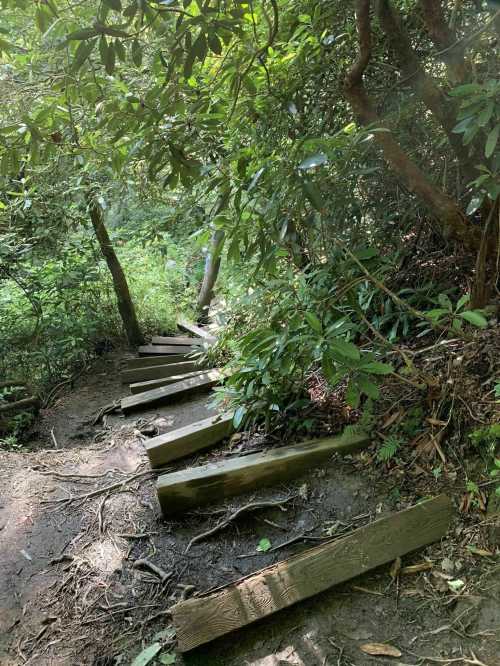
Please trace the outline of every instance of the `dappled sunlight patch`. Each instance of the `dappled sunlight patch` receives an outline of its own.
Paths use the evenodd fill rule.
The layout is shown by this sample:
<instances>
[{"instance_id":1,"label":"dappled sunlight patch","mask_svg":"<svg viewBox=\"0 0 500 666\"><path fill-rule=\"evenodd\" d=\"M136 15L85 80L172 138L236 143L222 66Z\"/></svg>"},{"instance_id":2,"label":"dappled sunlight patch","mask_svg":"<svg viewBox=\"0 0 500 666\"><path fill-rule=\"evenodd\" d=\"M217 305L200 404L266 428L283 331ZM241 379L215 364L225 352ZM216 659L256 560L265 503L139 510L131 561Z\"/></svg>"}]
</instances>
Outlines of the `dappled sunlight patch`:
<instances>
[{"instance_id":1,"label":"dappled sunlight patch","mask_svg":"<svg viewBox=\"0 0 500 666\"><path fill-rule=\"evenodd\" d=\"M126 551L120 549L116 542L109 538L105 538L94 542L84 551L83 558L88 565L94 572L110 576L122 569L122 562L126 554Z\"/></svg>"}]
</instances>

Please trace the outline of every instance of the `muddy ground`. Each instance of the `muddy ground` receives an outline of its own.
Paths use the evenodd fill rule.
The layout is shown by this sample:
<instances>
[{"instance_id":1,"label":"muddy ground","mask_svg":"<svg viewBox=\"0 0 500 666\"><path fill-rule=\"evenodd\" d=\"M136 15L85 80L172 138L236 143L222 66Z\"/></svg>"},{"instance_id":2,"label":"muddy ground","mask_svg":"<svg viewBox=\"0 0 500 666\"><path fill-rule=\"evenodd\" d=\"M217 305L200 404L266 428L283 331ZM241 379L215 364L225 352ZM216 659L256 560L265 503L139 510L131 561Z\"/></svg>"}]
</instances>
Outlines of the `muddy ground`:
<instances>
[{"instance_id":1,"label":"muddy ground","mask_svg":"<svg viewBox=\"0 0 500 666\"><path fill-rule=\"evenodd\" d=\"M371 451L330 462L290 484L256 492L169 521L162 519L155 495L154 480L144 453L144 433L165 432L209 415L207 394L177 404L129 416L109 415L103 424L92 425L94 415L102 406L125 393L119 382L119 355L103 359L39 417L29 445L31 452L0 452L0 666L36 665L129 665L141 650L156 641L165 646L154 663L172 663L168 608L179 598L225 584L319 542L317 537L335 537L412 503L421 497L446 491L459 506L465 487L450 463L442 477L404 467L389 472L373 463ZM418 563L428 567L423 571L392 577L390 565L302 603L253 626L176 659L177 665L229 666L330 665L470 663L500 666L500 563L486 518L481 512L458 513L447 540L403 559L403 566ZM195 544L186 552L189 541L249 501L283 501L281 506L250 512L216 534ZM171 466L177 468L240 453L247 445L237 438L208 453ZM398 658L367 656L359 647L373 642L394 645L403 655ZM145 558L172 575L165 583L151 571L133 566L136 560ZM256 551L261 539L269 539L272 549L265 553Z\"/></svg>"}]
</instances>

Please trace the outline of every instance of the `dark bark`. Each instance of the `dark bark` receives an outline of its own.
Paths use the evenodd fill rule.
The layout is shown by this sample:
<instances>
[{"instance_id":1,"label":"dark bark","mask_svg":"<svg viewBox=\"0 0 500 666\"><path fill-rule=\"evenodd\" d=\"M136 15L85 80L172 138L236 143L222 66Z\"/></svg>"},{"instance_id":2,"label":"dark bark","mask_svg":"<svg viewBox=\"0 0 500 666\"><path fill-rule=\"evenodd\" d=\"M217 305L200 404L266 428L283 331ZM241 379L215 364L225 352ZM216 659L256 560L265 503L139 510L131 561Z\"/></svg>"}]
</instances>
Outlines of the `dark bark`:
<instances>
[{"instance_id":1,"label":"dark bark","mask_svg":"<svg viewBox=\"0 0 500 666\"><path fill-rule=\"evenodd\" d=\"M224 231L220 230L215 230L212 236L210 250L206 258L204 277L200 290L197 303L198 319L199 323L207 323L210 305L214 295L214 288L219 272L221 260L221 252L225 237Z\"/></svg>"},{"instance_id":2,"label":"dark bark","mask_svg":"<svg viewBox=\"0 0 500 666\"><path fill-rule=\"evenodd\" d=\"M416 54L402 23L401 18L388 0L377 0L377 13L381 26L385 33L389 43L397 58L401 72L407 85L411 87L429 110L442 128L457 158L466 183L472 182L477 176L477 172L473 165L478 161L469 157L468 148L463 145L462 136L452 132L456 123L457 103L447 98L442 90L432 77L427 74L419 58ZM440 0L432 0L436 11Z\"/></svg>"},{"instance_id":3,"label":"dark bark","mask_svg":"<svg viewBox=\"0 0 500 666\"><path fill-rule=\"evenodd\" d=\"M391 131L375 132L375 139L381 148L386 162L400 177L408 189L416 194L428 208L436 220L443 235L461 242L466 246L479 246L480 239L476 230L470 225L457 203L432 183L395 140ZM384 126L364 88L363 75L371 57L371 37L370 0L358 0L356 7L356 21L360 51L358 57L347 74L344 83L345 94L358 121L364 125L372 124L379 128Z\"/></svg>"},{"instance_id":4,"label":"dark bark","mask_svg":"<svg viewBox=\"0 0 500 666\"><path fill-rule=\"evenodd\" d=\"M465 82L470 74L470 64L465 57L465 49L463 43L457 39L456 32L449 26L444 13L441 0L419 0L422 17L427 30L435 46L438 50L438 56L446 65L451 80L457 84Z\"/></svg>"},{"instance_id":5,"label":"dark bark","mask_svg":"<svg viewBox=\"0 0 500 666\"><path fill-rule=\"evenodd\" d=\"M131 297L126 277L121 265L112 245L106 228L104 223L102 210L98 203L89 196L89 208L90 218L101 250L111 274L118 307L128 341L131 346L137 346L144 343L144 339L140 329L135 310Z\"/></svg>"}]
</instances>

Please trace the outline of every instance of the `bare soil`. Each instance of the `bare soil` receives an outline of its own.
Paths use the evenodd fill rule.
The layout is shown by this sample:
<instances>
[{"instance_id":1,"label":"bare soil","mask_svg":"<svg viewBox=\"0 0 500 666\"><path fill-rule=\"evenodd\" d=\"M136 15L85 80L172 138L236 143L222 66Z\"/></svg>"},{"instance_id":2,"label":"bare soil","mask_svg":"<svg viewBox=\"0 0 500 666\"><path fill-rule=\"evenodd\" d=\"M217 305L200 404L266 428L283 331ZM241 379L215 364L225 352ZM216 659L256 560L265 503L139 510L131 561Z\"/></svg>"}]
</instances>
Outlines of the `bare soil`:
<instances>
[{"instance_id":1,"label":"bare soil","mask_svg":"<svg viewBox=\"0 0 500 666\"><path fill-rule=\"evenodd\" d=\"M259 491L166 522L161 516L154 489L155 474L150 470L144 450L144 433L164 432L209 415L206 393L168 407L123 417L114 414L95 427L91 422L100 408L124 394L118 375L119 359L116 355L100 361L41 416L32 432L27 453L0 452L0 666L129 665L141 650L156 641L166 646L158 656L171 653L168 607L181 598L225 584L317 543L317 537L336 537L392 511L404 508L425 495L448 492L459 506L464 486L450 465L438 481L430 473L414 475L410 466L387 474L387 469L374 463L371 451L333 461L289 485ZM427 570L392 577L388 566L291 608L253 626L176 659L178 665L228 666L331 665L467 663L500 666L500 563L485 515L479 512L458 515L447 540L404 559L402 566L426 562ZM245 514L225 529L185 550L191 539L247 503L259 500L283 500L282 506ZM237 438L206 454L171 465L173 469L234 455L259 444ZM370 657L359 648L367 643L387 643L401 650L401 658ZM165 583L154 572L133 566L136 560L145 558L171 576ZM261 539L270 539L272 550L264 553L256 551ZM279 547L297 536L295 543Z\"/></svg>"}]
</instances>

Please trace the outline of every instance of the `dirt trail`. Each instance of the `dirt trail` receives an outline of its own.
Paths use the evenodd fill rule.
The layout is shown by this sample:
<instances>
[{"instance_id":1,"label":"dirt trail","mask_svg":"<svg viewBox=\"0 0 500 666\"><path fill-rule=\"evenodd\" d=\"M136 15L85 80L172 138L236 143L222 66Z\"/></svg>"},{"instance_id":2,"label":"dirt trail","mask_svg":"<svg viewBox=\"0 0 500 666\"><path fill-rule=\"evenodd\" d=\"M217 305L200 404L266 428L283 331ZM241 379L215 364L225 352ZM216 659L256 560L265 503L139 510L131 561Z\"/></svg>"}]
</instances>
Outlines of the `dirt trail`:
<instances>
[{"instance_id":1,"label":"dirt trail","mask_svg":"<svg viewBox=\"0 0 500 666\"><path fill-rule=\"evenodd\" d=\"M207 416L207 395L197 396L182 403L125 418L111 415L104 426L91 426L92 414L124 392L118 380L118 360L113 357L103 360L49 411L43 414L30 453L0 453L0 666L126 665L168 625L167 608L182 595L222 585L300 550L306 541L265 553L255 551L260 539L268 538L275 547L297 535L338 535L415 500L408 478L402 479L395 494L392 481L379 476L364 454L351 459L337 460L290 485L269 489L171 521L162 520L155 496L154 479L146 460L141 429L166 431ZM485 536L474 523L457 522L449 540L410 557L403 564L430 560L433 570L403 577L397 585L389 574L389 567L309 600L274 617L177 660L175 664L274 666L288 664L307 666L390 663L362 654L360 644L386 641L402 651L401 664L443 663L473 653L487 666L500 666L500 573L495 559L473 556L467 547ZM185 549L192 537L210 528L224 515L253 499L291 499L285 505L246 516L218 534L198 543L186 554ZM151 572L133 567L135 560L145 558L173 575L165 584ZM187 462L192 464L236 453L241 443L236 442ZM447 581L461 579L466 585L459 593L452 593ZM446 660L440 663L424 660L423 656ZM51 429L60 448L54 450Z\"/></svg>"}]
</instances>

